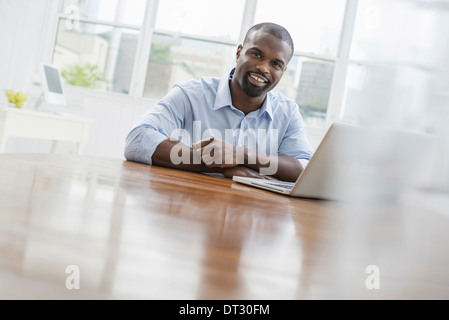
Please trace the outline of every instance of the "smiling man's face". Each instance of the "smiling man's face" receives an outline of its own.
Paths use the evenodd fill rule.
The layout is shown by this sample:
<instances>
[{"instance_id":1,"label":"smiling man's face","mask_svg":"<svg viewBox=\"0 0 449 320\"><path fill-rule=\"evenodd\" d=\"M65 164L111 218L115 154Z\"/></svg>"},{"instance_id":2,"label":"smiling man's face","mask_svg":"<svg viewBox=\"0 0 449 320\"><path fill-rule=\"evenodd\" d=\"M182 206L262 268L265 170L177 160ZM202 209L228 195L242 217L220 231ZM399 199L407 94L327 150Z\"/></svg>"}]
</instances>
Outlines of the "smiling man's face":
<instances>
[{"instance_id":1,"label":"smiling man's face","mask_svg":"<svg viewBox=\"0 0 449 320\"><path fill-rule=\"evenodd\" d=\"M241 44L237 50L237 58L236 69L234 75L233 80L241 90L249 96L255 98L263 96L277 85L281 79L293 52L289 45L284 41L262 30L259 30L252 33L243 46Z\"/></svg>"}]
</instances>

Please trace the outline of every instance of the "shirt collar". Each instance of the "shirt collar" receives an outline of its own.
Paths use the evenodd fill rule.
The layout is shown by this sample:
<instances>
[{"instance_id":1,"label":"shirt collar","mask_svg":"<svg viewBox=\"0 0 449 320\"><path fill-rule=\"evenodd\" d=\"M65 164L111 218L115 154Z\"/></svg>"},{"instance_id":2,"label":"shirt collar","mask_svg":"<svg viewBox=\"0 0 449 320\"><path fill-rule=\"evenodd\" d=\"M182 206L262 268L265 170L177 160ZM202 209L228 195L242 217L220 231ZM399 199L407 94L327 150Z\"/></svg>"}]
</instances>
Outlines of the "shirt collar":
<instances>
[{"instance_id":1,"label":"shirt collar","mask_svg":"<svg viewBox=\"0 0 449 320\"><path fill-rule=\"evenodd\" d=\"M233 108L232 103L231 90L230 92L229 82L232 78L234 74L235 68L230 72L230 74L225 76L220 79L214 104L213 110L217 110L225 107L229 107ZM269 118L273 119L273 111L271 99L271 94L269 91L265 100L262 106L259 110L256 110L257 117L262 116L265 112L271 117Z\"/></svg>"},{"instance_id":2,"label":"shirt collar","mask_svg":"<svg viewBox=\"0 0 449 320\"><path fill-rule=\"evenodd\" d=\"M267 113L271 119L271 120L273 119L273 115L272 100L271 92L268 92L265 100L262 106L259 110L259 115L260 117L263 113Z\"/></svg>"},{"instance_id":3,"label":"shirt collar","mask_svg":"<svg viewBox=\"0 0 449 320\"><path fill-rule=\"evenodd\" d=\"M232 101L230 89L229 84L230 78L231 80L235 69L233 69L230 74L225 76L220 79L215 99L213 110L217 110L227 106L232 106Z\"/></svg>"}]
</instances>

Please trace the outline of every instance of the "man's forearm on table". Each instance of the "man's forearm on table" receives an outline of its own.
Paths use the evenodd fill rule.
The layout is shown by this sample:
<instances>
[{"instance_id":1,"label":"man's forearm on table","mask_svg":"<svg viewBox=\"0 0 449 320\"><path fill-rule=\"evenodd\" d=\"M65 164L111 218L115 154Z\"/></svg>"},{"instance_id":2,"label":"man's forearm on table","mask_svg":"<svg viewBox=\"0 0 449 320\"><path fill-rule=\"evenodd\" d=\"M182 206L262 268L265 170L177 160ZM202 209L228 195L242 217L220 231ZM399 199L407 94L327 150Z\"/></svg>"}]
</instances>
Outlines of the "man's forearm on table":
<instances>
[{"instance_id":1,"label":"man's forearm on table","mask_svg":"<svg viewBox=\"0 0 449 320\"><path fill-rule=\"evenodd\" d=\"M296 159L292 157L284 156L273 156L245 148L244 148L237 151L243 152L244 156L245 166L252 169L260 172L261 174L271 176L283 181L290 181L294 182L299 176L303 170L303 167L300 162Z\"/></svg>"},{"instance_id":2,"label":"man's forearm on table","mask_svg":"<svg viewBox=\"0 0 449 320\"><path fill-rule=\"evenodd\" d=\"M218 168L211 168L206 166L194 152L193 149L176 140L167 139L158 146L152 156L152 164L155 165L182 170L196 172L222 173L224 169Z\"/></svg>"}]
</instances>

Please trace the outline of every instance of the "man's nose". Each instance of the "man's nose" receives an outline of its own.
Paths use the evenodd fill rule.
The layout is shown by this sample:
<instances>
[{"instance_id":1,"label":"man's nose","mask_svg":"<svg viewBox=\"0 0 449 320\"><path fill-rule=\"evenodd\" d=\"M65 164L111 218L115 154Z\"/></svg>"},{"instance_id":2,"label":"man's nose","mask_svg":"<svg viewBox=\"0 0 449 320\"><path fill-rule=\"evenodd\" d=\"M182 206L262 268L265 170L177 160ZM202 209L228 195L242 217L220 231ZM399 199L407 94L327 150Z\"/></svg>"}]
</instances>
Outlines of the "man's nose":
<instances>
[{"instance_id":1,"label":"man's nose","mask_svg":"<svg viewBox=\"0 0 449 320\"><path fill-rule=\"evenodd\" d=\"M268 74L269 72L269 70L266 62L260 62L257 66L256 68L264 74Z\"/></svg>"}]
</instances>

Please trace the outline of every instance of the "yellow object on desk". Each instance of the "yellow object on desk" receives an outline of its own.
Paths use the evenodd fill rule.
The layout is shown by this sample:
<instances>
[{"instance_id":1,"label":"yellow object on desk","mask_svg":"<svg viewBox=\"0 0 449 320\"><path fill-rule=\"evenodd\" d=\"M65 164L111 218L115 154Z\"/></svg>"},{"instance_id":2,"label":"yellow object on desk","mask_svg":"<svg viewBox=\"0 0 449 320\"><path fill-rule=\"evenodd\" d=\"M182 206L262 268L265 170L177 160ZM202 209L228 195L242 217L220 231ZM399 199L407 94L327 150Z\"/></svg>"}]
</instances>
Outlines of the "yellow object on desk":
<instances>
[{"instance_id":1,"label":"yellow object on desk","mask_svg":"<svg viewBox=\"0 0 449 320\"><path fill-rule=\"evenodd\" d=\"M13 104L14 105L19 108L22 108L27 100L28 100L28 98L27 94L20 92L15 92L12 90L6 90L6 95L8 98L9 103Z\"/></svg>"}]
</instances>

